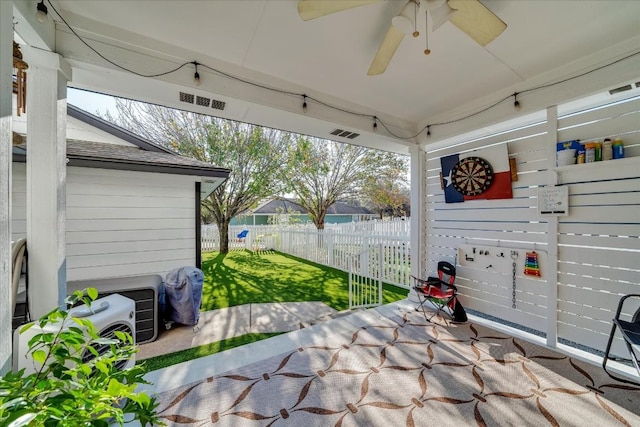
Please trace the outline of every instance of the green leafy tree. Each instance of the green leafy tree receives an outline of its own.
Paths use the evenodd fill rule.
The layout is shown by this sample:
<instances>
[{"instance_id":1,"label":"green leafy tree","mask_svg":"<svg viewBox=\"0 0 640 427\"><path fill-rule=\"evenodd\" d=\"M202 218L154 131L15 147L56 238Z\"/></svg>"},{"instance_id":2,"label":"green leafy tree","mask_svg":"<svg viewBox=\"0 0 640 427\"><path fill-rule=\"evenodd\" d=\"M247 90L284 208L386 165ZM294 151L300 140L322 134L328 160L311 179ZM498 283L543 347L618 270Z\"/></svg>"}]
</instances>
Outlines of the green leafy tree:
<instances>
[{"instance_id":1,"label":"green leafy tree","mask_svg":"<svg viewBox=\"0 0 640 427\"><path fill-rule=\"evenodd\" d=\"M71 316L69 311L57 308L37 320L21 328L20 334L35 326L40 328L29 342L28 358L35 364L35 372L27 374L24 369L17 372L10 371L0 379L0 426L49 426L66 427L123 425L125 421L125 415L130 414L143 425L163 425L156 413L157 405L156 399L143 392L135 392L139 384L148 384L143 378L145 371L140 364L123 370L120 363L130 360L137 350L130 335L119 331L115 332L116 339L101 338L97 329L88 318L79 318ZM85 291L77 291L67 299L68 307L82 301L89 307L98 294L96 289L90 288ZM93 356L85 359L84 355L89 353Z\"/></svg>"},{"instance_id":2,"label":"green leafy tree","mask_svg":"<svg viewBox=\"0 0 640 427\"><path fill-rule=\"evenodd\" d=\"M220 250L223 254L228 252L229 235L228 230L231 219L242 212L254 207L263 199L279 193L283 186L278 171L284 162L283 158L289 139L289 134L276 130L148 104L118 99L115 104L118 112L117 118L107 115L108 119L152 141L168 147L183 155L233 170L228 180L218 187L202 204L203 218L211 218L218 226L220 241Z\"/></svg>"},{"instance_id":3,"label":"green leafy tree","mask_svg":"<svg viewBox=\"0 0 640 427\"><path fill-rule=\"evenodd\" d=\"M363 185L359 198L362 204L374 212L378 214L380 218L387 216L396 217L409 215L410 195L409 186L407 180L407 160L406 156L397 155L395 156L388 156L387 163L376 175L367 177Z\"/></svg>"},{"instance_id":4,"label":"green leafy tree","mask_svg":"<svg viewBox=\"0 0 640 427\"><path fill-rule=\"evenodd\" d=\"M383 174L390 164L395 163L395 154L358 146L313 138L299 136L290 146L289 163L288 167L283 169L283 179L288 185L288 189L296 196L296 201L307 210L311 219L318 230L323 230L326 214L329 207L337 201L343 199L357 199L366 183Z\"/></svg>"}]
</instances>

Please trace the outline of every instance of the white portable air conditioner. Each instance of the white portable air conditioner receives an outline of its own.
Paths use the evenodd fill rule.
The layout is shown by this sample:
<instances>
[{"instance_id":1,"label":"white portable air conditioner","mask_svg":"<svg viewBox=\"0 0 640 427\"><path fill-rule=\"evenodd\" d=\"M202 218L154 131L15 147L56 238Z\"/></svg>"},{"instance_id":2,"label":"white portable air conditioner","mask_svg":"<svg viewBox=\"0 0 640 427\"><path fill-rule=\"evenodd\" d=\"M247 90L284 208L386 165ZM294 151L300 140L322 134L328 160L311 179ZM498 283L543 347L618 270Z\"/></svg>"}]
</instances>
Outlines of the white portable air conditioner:
<instances>
[{"instance_id":1,"label":"white portable air conditioner","mask_svg":"<svg viewBox=\"0 0 640 427\"><path fill-rule=\"evenodd\" d=\"M91 305L91 310L84 304L68 310L71 316L80 318L86 318L92 321L98 331L100 336L104 338L115 338L115 332L120 331L128 333L135 339L135 301L118 294L114 294L95 300ZM14 348L13 367L15 372L25 367L25 374L35 373L36 367L31 357L27 354L29 348L28 343L35 335L45 332L53 333L59 331L59 326L53 325L46 325L43 329L35 325L20 335L18 328L14 334ZM124 369L135 365L135 356L129 360L120 362L119 369ZM85 361L95 357L92 353L86 351L82 356ZM95 347L99 354L109 349L108 345ZM78 325L72 321L67 321L65 327Z\"/></svg>"}]
</instances>

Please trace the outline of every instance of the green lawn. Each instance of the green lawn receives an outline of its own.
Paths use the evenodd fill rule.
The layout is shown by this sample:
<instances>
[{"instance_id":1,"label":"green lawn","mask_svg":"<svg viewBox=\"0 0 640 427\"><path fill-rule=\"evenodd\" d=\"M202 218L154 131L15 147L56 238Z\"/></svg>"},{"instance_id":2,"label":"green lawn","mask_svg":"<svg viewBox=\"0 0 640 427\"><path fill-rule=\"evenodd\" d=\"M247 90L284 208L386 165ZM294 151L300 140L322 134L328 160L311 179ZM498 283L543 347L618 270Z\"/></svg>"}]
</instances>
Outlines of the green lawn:
<instances>
[{"instance_id":1,"label":"green lawn","mask_svg":"<svg viewBox=\"0 0 640 427\"><path fill-rule=\"evenodd\" d=\"M215 252L203 254L202 268L205 278L202 307L203 311L251 303L278 302L321 301L339 311L348 309L348 273L313 263L288 255L276 252L257 253L248 251L234 251L227 254ZM383 302L388 303L406 298L408 290L385 284L383 288Z\"/></svg>"},{"instance_id":2,"label":"green lawn","mask_svg":"<svg viewBox=\"0 0 640 427\"><path fill-rule=\"evenodd\" d=\"M246 251L233 251L226 255L215 252L203 254L202 268L205 278L201 311L205 311L250 303L279 302L321 301L339 311L348 309L348 274L339 270L308 262L304 260L277 252L257 253ZM151 371L196 358L201 357L278 335L279 334L248 334L169 354L159 356L145 360L144 364L147 371ZM409 291L386 283L383 287L383 302L388 303L404 299Z\"/></svg>"},{"instance_id":3,"label":"green lawn","mask_svg":"<svg viewBox=\"0 0 640 427\"><path fill-rule=\"evenodd\" d=\"M280 335L280 333L265 333L261 334L255 333L238 336L181 351L146 359L142 362L147 372L153 371L159 369L189 360L224 351L229 349L265 339L273 336Z\"/></svg>"}]
</instances>

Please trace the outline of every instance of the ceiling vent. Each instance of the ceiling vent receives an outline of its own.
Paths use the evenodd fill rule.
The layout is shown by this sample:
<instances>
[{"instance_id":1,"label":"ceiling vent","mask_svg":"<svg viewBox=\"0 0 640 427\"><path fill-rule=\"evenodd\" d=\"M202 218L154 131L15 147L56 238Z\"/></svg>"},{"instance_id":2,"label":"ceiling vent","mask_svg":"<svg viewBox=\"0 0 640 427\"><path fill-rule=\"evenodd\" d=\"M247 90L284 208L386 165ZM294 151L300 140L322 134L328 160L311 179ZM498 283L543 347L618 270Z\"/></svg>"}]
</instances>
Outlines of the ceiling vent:
<instances>
[{"instance_id":1,"label":"ceiling vent","mask_svg":"<svg viewBox=\"0 0 640 427\"><path fill-rule=\"evenodd\" d=\"M354 139L359 136L360 136L360 134L353 132L348 131L341 129L336 129L329 133L332 135L343 137L349 139Z\"/></svg>"},{"instance_id":2,"label":"ceiling vent","mask_svg":"<svg viewBox=\"0 0 640 427\"><path fill-rule=\"evenodd\" d=\"M182 102L193 104L204 107L210 107L214 109L221 110L225 110L226 103L222 101L200 96L195 96L195 95L183 92L179 92L179 100Z\"/></svg>"},{"instance_id":3,"label":"ceiling vent","mask_svg":"<svg viewBox=\"0 0 640 427\"><path fill-rule=\"evenodd\" d=\"M211 104L211 108L220 110L224 110L226 103L222 101L216 100L212 100Z\"/></svg>"},{"instance_id":4,"label":"ceiling vent","mask_svg":"<svg viewBox=\"0 0 640 427\"><path fill-rule=\"evenodd\" d=\"M632 89L632 85L628 84L628 85L623 86L610 90L609 91L610 95L614 95L614 94L630 90Z\"/></svg>"},{"instance_id":5,"label":"ceiling vent","mask_svg":"<svg viewBox=\"0 0 640 427\"><path fill-rule=\"evenodd\" d=\"M204 97L198 96L196 98L196 105L207 107L209 107L211 100L212 99Z\"/></svg>"},{"instance_id":6,"label":"ceiling vent","mask_svg":"<svg viewBox=\"0 0 640 427\"><path fill-rule=\"evenodd\" d=\"M182 92L179 93L179 98L181 102L185 102L193 104L195 99L195 97L193 94L189 94Z\"/></svg>"}]
</instances>

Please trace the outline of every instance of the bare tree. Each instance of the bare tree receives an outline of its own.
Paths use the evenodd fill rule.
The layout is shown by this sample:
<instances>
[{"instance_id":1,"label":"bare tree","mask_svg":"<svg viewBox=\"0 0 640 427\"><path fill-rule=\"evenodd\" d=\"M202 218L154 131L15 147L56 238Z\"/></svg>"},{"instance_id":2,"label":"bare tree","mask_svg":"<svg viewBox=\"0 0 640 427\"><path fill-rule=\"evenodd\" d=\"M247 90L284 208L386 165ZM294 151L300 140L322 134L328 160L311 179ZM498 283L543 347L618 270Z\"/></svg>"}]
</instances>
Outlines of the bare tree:
<instances>
[{"instance_id":1,"label":"bare tree","mask_svg":"<svg viewBox=\"0 0 640 427\"><path fill-rule=\"evenodd\" d=\"M311 219L318 230L324 229L325 216L329 207L340 199L356 199L367 180L373 180L386 169L389 164L394 162L395 158L394 154L359 146L306 137L298 136L297 140L290 145L289 166L283 170L283 179L288 185L289 191L295 195L297 202L307 210Z\"/></svg>"},{"instance_id":2,"label":"bare tree","mask_svg":"<svg viewBox=\"0 0 640 427\"><path fill-rule=\"evenodd\" d=\"M259 201L278 193L283 186L277 171L284 162L283 157L286 153L290 135L276 130L154 105L125 100L117 99L116 104L118 116L106 118L141 136L172 149L183 155L227 168L232 170L228 180L218 187L203 203L204 214L212 217L218 226L220 238L220 251L227 254L229 240L228 229L231 219L243 211L257 205Z\"/></svg>"}]
</instances>

